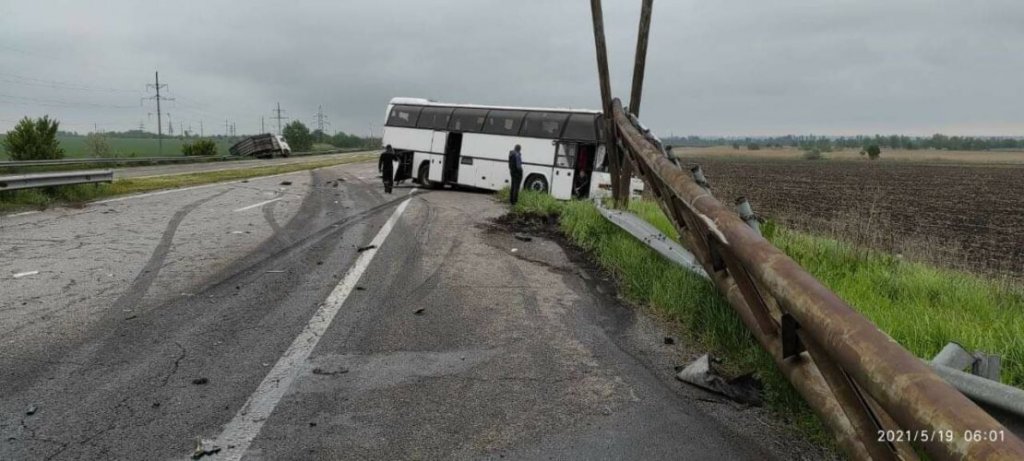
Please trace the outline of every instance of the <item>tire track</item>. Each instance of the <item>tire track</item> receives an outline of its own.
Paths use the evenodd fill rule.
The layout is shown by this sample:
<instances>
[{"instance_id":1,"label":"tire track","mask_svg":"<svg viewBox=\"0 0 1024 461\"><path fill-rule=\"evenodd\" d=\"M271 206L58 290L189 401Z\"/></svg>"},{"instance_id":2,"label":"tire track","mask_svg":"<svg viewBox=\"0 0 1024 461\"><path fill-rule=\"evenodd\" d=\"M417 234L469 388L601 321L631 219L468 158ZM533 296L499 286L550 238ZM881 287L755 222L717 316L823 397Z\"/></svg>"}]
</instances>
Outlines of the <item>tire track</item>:
<instances>
[{"instance_id":1,"label":"tire track","mask_svg":"<svg viewBox=\"0 0 1024 461\"><path fill-rule=\"evenodd\" d=\"M158 244L147 262L126 290L112 305L121 308L136 307L148 291L158 275L170 250L175 235L179 226L187 215L202 205L231 191L228 189L191 203L181 208L175 213L165 229Z\"/></svg>"}]
</instances>

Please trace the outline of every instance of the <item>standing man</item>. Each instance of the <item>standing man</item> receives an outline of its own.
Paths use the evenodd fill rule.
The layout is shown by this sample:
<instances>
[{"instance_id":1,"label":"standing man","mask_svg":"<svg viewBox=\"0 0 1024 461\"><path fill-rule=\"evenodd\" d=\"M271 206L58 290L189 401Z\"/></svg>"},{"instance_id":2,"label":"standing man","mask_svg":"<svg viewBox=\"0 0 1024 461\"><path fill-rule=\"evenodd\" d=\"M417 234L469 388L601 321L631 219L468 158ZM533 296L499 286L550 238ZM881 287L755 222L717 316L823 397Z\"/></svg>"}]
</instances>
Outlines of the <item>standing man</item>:
<instances>
[{"instance_id":1,"label":"standing man","mask_svg":"<svg viewBox=\"0 0 1024 461\"><path fill-rule=\"evenodd\" d=\"M385 193L391 194L393 185L393 173L395 157L396 157L395 152L390 144L386 146L384 151L380 156L378 167L381 173L385 191Z\"/></svg>"},{"instance_id":2,"label":"standing man","mask_svg":"<svg viewBox=\"0 0 1024 461\"><path fill-rule=\"evenodd\" d=\"M512 151L509 152L508 163L511 179L511 184L510 201L513 206L518 202L518 196L522 181L523 170L522 165L521 146L517 144Z\"/></svg>"}]
</instances>

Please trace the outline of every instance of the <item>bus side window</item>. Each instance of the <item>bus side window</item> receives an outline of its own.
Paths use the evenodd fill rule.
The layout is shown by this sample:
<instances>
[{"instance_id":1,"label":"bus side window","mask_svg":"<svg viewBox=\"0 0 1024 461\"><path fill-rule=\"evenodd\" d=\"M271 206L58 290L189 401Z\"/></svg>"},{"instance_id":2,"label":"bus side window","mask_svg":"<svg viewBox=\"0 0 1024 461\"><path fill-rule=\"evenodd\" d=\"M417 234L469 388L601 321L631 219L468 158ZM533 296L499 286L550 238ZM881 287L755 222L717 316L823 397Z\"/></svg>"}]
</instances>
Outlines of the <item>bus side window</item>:
<instances>
[{"instance_id":1,"label":"bus side window","mask_svg":"<svg viewBox=\"0 0 1024 461\"><path fill-rule=\"evenodd\" d=\"M554 166L562 168L573 168L574 166L578 148L578 144L572 143L559 143Z\"/></svg>"}]
</instances>

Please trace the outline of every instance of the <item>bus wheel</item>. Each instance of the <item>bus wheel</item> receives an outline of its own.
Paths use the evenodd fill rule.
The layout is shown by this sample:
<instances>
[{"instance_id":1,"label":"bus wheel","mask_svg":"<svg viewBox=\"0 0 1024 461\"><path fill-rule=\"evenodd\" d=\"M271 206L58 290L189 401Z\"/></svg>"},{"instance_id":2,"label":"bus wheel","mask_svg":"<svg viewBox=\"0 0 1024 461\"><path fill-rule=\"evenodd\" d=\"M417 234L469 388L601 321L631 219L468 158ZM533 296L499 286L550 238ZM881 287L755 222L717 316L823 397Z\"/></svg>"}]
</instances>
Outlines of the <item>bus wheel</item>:
<instances>
[{"instance_id":1,"label":"bus wheel","mask_svg":"<svg viewBox=\"0 0 1024 461\"><path fill-rule=\"evenodd\" d=\"M524 189L530 190L538 192L545 193L548 191L548 184L546 179L541 175L535 174L529 176L526 180L524 184Z\"/></svg>"},{"instance_id":2,"label":"bus wheel","mask_svg":"<svg viewBox=\"0 0 1024 461\"><path fill-rule=\"evenodd\" d=\"M429 164L424 162L419 168L418 175L418 181L421 187L428 188L433 188L434 184L429 180Z\"/></svg>"}]
</instances>

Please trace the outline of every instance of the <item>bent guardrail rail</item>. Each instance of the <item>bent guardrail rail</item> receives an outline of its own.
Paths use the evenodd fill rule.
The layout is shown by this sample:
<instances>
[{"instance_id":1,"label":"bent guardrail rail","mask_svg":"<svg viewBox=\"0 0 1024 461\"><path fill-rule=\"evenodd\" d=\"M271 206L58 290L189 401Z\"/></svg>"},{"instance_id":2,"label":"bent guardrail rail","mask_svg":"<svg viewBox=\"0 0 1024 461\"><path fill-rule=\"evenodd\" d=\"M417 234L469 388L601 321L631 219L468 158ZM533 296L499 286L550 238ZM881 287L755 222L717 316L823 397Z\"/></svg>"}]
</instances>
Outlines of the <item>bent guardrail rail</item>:
<instances>
[{"instance_id":1,"label":"bent guardrail rail","mask_svg":"<svg viewBox=\"0 0 1024 461\"><path fill-rule=\"evenodd\" d=\"M95 183L108 183L113 181L113 172L109 170L99 171L95 171L49 173L22 175L0 176L0 191L16 190L43 187Z\"/></svg>"},{"instance_id":2,"label":"bent guardrail rail","mask_svg":"<svg viewBox=\"0 0 1024 461\"><path fill-rule=\"evenodd\" d=\"M619 147L637 174L644 179L663 211L678 230L681 243L689 250L774 362L835 436L839 444L853 459L918 459L910 441L936 459L1024 459L1024 442L937 375L929 366L902 347L745 223L735 212L722 204L637 128L616 98L612 105L612 124ZM1000 434L1000 438L989 438L987 434Z\"/></svg>"}]
</instances>

